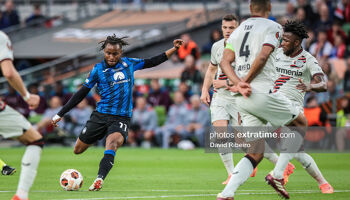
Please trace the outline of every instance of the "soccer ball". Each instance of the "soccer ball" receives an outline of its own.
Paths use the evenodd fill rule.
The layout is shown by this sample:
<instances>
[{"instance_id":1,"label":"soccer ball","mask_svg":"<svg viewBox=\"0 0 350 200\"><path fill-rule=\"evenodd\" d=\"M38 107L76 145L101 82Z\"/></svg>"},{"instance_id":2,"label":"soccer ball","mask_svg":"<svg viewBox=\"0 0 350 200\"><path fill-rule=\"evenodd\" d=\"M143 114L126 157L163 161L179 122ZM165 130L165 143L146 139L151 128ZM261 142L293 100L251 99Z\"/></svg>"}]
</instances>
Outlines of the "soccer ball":
<instances>
[{"instance_id":1,"label":"soccer ball","mask_svg":"<svg viewBox=\"0 0 350 200\"><path fill-rule=\"evenodd\" d=\"M60 184L63 189L67 191L75 191L81 188L83 183L83 177L80 172L74 169L67 169L61 174L60 179Z\"/></svg>"}]
</instances>

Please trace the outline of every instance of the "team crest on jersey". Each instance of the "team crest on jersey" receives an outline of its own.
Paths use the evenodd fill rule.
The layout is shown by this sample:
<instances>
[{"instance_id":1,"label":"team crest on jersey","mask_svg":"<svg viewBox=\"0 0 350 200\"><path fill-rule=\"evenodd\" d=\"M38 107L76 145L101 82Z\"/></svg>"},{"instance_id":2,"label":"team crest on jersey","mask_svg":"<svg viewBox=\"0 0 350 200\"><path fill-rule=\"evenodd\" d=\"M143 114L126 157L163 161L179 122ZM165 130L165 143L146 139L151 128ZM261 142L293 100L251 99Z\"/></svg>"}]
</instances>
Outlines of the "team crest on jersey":
<instances>
[{"instance_id":1,"label":"team crest on jersey","mask_svg":"<svg viewBox=\"0 0 350 200\"><path fill-rule=\"evenodd\" d=\"M128 65L126 62L122 62L122 64L125 68L129 66Z\"/></svg>"},{"instance_id":2,"label":"team crest on jersey","mask_svg":"<svg viewBox=\"0 0 350 200\"><path fill-rule=\"evenodd\" d=\"M8 43L6 43L7 46L10 51L14 51L13 50L12 46Z\"/></svg>"},{"instance_id":3,"label":"team crest on jersey","mask_svg":"<svg viewBox=\"0 0 350 200\"><path fill-rule=\"evenodd\" d=\"M306 63L306 59L305 56L301 56L301 57L294 61L295 62L291 65L290 66L294 68L298 68L298 69L303 67L303 64Z\"/></svg>"},{"instance_id":4,"label":"team crest on jersey","mask_svg":"<svg viewBox=\"0 0 350 200\"><path fill-rule=\"evenodd\" d=\"M113 76L114 80L117 81L124 80L125 78L125 76L123 72L116 72Z\"/></svg>"},{"instance_id":5,"label":"team crest on jersey","mask_svg":"<svg viewBox=\"0 0 350 200\"><path fill-rule=\"evenodd\" d=\"M280 35L278 31L276 34L276 38L279 39L280 37Z\"/></svg>"}]
</instances>

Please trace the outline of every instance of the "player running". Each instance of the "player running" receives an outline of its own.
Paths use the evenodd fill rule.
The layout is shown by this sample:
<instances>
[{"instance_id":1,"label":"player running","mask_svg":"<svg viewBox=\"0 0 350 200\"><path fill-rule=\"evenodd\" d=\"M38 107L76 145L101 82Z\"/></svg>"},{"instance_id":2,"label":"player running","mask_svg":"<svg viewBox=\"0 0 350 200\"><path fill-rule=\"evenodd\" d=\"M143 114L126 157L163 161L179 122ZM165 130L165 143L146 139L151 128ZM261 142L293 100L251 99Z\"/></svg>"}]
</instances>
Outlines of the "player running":
<instances>
[{"instance_id":1,"label":"player running","mask_svg":"<svg viewBox=\"0 0 350 200\"><path fill-rule=\"evenodd\" d=\"M277 49L275 66L277 75L273 92L278 92L282 94L292 101L293 105L299 109L301 113L304 113L304 109L303 105L305 92L315 91L316 92L323 92L327 90L327 84L324 78L324 74L315 57L303 49L301 45L303 39L308 37L307 31L302 23L295 21L288 21L284 26L284 32L282 42L282 48ZM299 152L293 157L302 164L304 168L318 183L322 193L333 193L333 187L326 181L312 157L308 154L304 152ZM311 79L315 79L315 83L311 83Z\"/></svg>"},{"instance_id":2,"label":"player running","mask_svg":"<svg viewBox=\"0 0 350 200\"><path fill-rule=\"evenodd\" d=\"M123 50L122 47L128 45L124 38L119 38L114 35L108 36L106 40L102 41L101 50L104 50L104 60L94 66L88 77L81 88L76 92L65 106L53 117L52 122L55 127L63 116L84 99L91 89L96 83L101 99L98 103L96 110L91 114L90 119L86 124L79 137L74 148L74 154L82 154L92 144L106 136L106 149L104 152L104 156L101 160L97 177L93 183L89 188L90 191L97 191L101 189L104 180L114 164L114 159L117 149L123 145L127 139L130 120L132 113L132 91L134 79L134 71L154 67L166 61L172 55L176 52L183 42L182 40L173 40L174 47L159 55L148 59L141 59L122 57Z\"/></svg>"},{"instance_id":3,"label":"player running","mask_svg":"<svg viewBox=\"0 0 350 200\"><path fill-rule=\"evenodd\" d=\"M1 158L0 161L0 168L2 169L1 171L2 175L12 175L16 172L16 168L12 167L8 165L6 165L6 164Z\"/></svg>"},{"instance_id":4,"label":"player running","mask_svg":"<svg viewBox=\"0 0 350 200\"><path fill-rule=\"evenodd\" d=\"M304 127L308 124L302 113L297 108L293 107L291 101L279 93L269 93L270 88L272 88L274 83L273 77L275 73L274 66L276 51L280 44L282 29L281 25L267 19L271 10L271 4L270 0L250 0L250 7L251 17L245 21L233 32L228 40L220 66L231 82L233 82L236 89L243 96L237 95L236 101L242 120L242 126L263 127L269 122L272 126L277 127L287 125L292 125L300 127ZM235 166L233 175L223 191L217 195L217 200L229 200L233 199L234 194L238 187L244 183L249 177L253 170L263 158L263 153L256 152L252 149L248 148L248 154ZM276 168L283 168L269 182L274 185L276 191L286 198L290 198L284 186L283 173L292 158L290 154L285 153L280 155L276 164ZM294 148L301 145L303 138L300 134L296 133ZM255 148L264 148L264 143L263 139L257 140L251 140L256 144ZM236 61L236 70L232 70L231 63ZM235 72L241 73L242 81ZM291 146L286 146L288 150Z\"/></svg>"},{"instance_id":5,"label":"player running","mask_svg":"<svg viewBox=\"0 0 350 200\"><path fill-rule=\"evenodd\" d=\"M224 38L214 43L211 50L211 61L205 76L203 85L202 90L201 101L209 106L210 100L209 89L213 83L215 89L210 108L212 125L215 127L227 127L231 118L232 125L237 127L238 123L238 114L236 106L234 102L235 98L231 94L231 93L227 88L228 85L231 85L225 74L222 71L219 65L222 57L226 42L226 41L234 30L239 24L238 18L234 15L230 14L226 15L222 18L222 24L221 28ZM233 160L232 153L219 153L219 154L226 169L228 174L228 179L221 184L227 184L233 172L234 166ZM234 67L234 64L231 66Z\"/></svg>"},{"instance_id":6,"label":"player running","mask_svg":"<svg viewBox=\"0 0 350 200\"><path fill-rule=\"evenodd\" d=\"M16 193L11 200L27 200L29 191L35 179L41 155L42 149L44 144L43 139L39 132L34 129L24 116L9 106L6 105L5 102L0 99L0 135L5 138L13 138L18 140L27 146L22 159L21 171L18 186ZM22 79L13 64L13 52L10 40L6 34L0 31L0 66L2 73L9 83L23 98L28 104L30 109L34 109L39 105L40 97L34 94L30 94L24 85Z\"/></svg>"}]
</instances>

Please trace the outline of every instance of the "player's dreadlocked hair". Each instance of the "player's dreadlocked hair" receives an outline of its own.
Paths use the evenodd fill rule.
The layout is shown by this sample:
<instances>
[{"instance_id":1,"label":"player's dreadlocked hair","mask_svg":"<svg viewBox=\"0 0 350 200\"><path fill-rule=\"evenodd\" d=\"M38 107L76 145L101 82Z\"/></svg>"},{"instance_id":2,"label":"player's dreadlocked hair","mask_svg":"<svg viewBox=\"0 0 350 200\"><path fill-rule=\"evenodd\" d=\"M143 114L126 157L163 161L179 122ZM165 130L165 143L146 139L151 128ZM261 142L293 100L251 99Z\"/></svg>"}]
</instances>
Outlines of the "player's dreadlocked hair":
<instances>
[{"instance_id":1,"label":"player's dreadlocked hair","mask_svg":"<svg viewBox=\"0 0 350 200\"><path fill-rule=\"evenodd\" d=\"M295 35L301 39L302 40L309 37L306 30L304 25L301 22L297 21L287 21L287 22L284 26L284 32L289 32Z\"/></svg>"},{"instance_id":2,"label":"player's dreadlocked hair","mask_svg":"<svg viewBox=\"0 0 350 200\"><path fill-rule=\"evenodd\" d=\"M125 46L129 44L125 39L129 37L126 36L119 38L115 36L117 35L113 34L112 36L107 36L106 40L104 40L98 43L101 44L102 44L100 48L100 50L104 50L107 44L116 45L118 44L121 47Z\"/></svg>"}]
</instances>

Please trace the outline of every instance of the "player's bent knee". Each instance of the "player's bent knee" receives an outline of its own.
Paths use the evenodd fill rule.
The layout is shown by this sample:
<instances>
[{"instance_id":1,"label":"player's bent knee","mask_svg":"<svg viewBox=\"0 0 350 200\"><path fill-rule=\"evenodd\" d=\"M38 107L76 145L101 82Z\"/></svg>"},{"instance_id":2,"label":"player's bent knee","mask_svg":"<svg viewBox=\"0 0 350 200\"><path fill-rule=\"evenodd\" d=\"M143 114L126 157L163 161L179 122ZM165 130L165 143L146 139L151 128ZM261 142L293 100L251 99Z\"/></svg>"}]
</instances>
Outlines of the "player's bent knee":
<instances>
[{"instance_id":1,"label":"player's bent knee","mask_svg":"<svg viewBox=\"0 0 350 200\"><path fill-rule=\"evenodd\" d=\"M22 135L19 137L18 138L19 141L24 144L27 145L34 142L44 138L42 136L38 131L37 132L34 128L30 128L30 129L24 131L23 135Z\"/></svg>"},{"instance_id":2,"label":"player's bent knee","mask_svg":"<svg viewBox=\"0 0 350 200\"><path fill-rule=\"evenodd\" d=\"M83 153L84 150L80 148L75 147L73 151L75 155L76 154L79 154Z\"/></svg>"},{"instance_id":3,"label":"player's bent knee","mask_svg":"<svg viewBox=\"0 0 350 200\"><path fill-rule=\"evenodd\" d=\"M114 133L108 136L106 140L106 149L110 149L115 150L123 145L124 141L124 138L122 134L118 132Z\"/></svg>"},{"instance_id":4,"label":"player's bent knee","mask_svg":"<svg viewBox=\"0 0 350 200\"><path fill-rule=\"evenodd\" d=\"M289 125L301 127L306 127L308 124L308 122L305 116L301 113L298 115L298 117Z\"/></svg>"},{"instance_id":5,"label":"player's bent knee","mask_svg":"<svg viewBox=\"0 0 350 200\"><path fill-rule=\"evenodd\" d=\"M41 148L43 148L43 147L45 143L43 138L40 139L29 143L28 142L27 146L33 145L38 146Z\"/></svg>"},{"instance_id":6,"label":"player's bent knee","mask_svg":"<svg viewBox=\"0 0 350 200\"><path fill-rule=\"evenodd\" d=\"M247 154L244 156L248 159L249 159L253 166L253 168L255 168L263 158L263 154L261 153L249 153L251 154Z\"/></svg>"}]
</instances>

